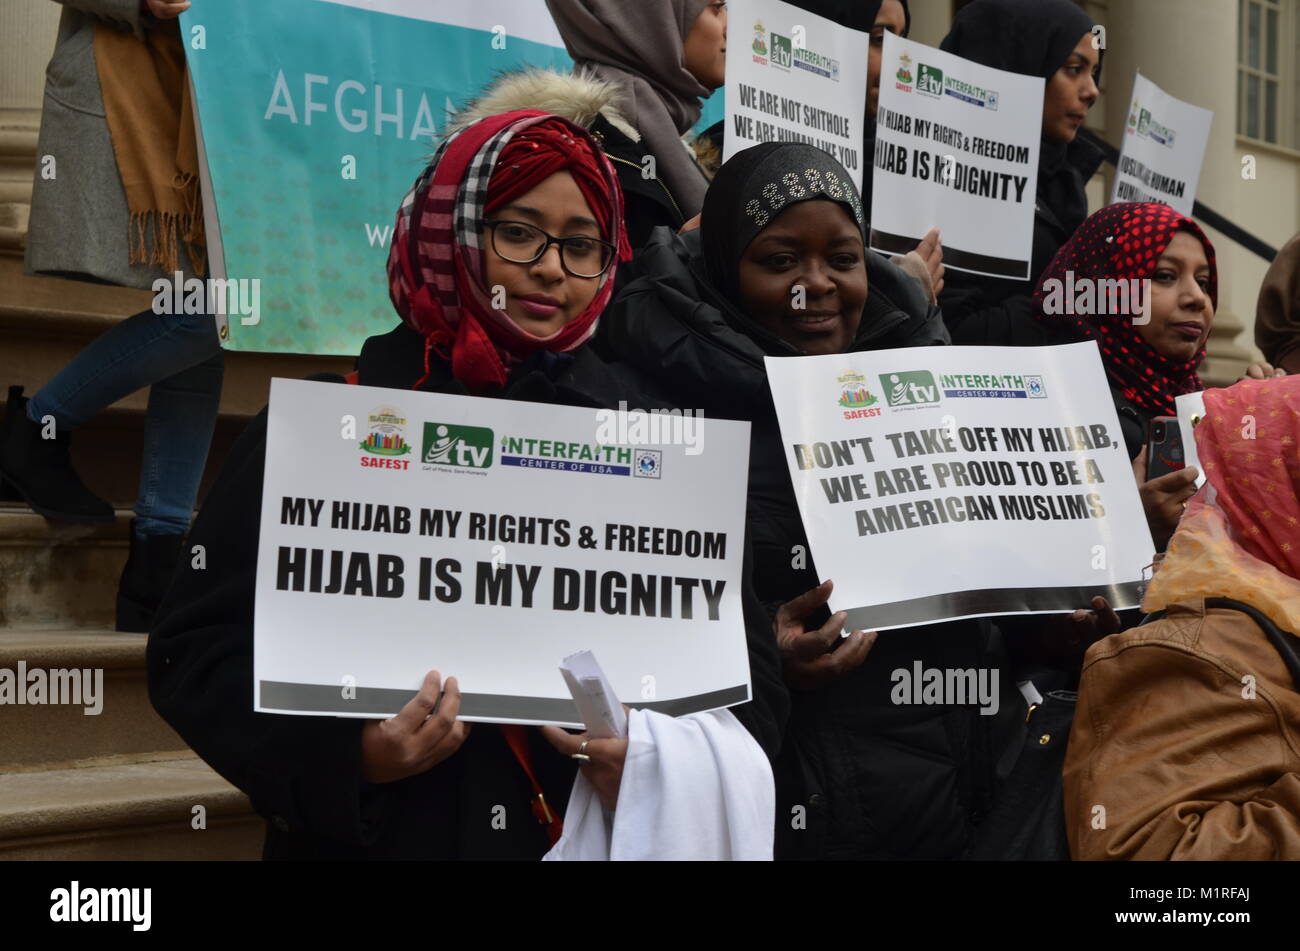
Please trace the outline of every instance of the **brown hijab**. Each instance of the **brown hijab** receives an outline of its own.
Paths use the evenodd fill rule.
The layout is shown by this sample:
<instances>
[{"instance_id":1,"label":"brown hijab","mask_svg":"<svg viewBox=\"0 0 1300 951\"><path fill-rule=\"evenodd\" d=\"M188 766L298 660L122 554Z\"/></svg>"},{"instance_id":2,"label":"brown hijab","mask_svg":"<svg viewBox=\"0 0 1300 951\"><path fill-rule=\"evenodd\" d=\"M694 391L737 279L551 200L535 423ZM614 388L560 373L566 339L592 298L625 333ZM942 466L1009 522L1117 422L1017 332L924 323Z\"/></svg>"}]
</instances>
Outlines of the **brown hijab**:
<instances>
[{"instance_id":1,"label":"brown hijab","mask_svg":"<svg viewBox=\"0 0 1300 951\"><path fill-rule=\"evenodd\" d=\"M1283 247L1266 273L1258 298L1255 328L1255 342L1270 364L1283 367L1290 374L1300 373L1300 233Z\"/></svg>"},{"instance_id":2,"label":"brown hijab","mask_svg":"<svg viewBox=\"0 0 1300 951\"><path fill-rule=\"evenodd\" d=\"M620 111L640 134L646 150L655 156L656 174L666 185L687 219L700 212L708 181L680 138L699 120L702 100L712 94L684 66L684 41L710 0L545 0L574 64L621 88Z\"/></svg>"}]
</instances>

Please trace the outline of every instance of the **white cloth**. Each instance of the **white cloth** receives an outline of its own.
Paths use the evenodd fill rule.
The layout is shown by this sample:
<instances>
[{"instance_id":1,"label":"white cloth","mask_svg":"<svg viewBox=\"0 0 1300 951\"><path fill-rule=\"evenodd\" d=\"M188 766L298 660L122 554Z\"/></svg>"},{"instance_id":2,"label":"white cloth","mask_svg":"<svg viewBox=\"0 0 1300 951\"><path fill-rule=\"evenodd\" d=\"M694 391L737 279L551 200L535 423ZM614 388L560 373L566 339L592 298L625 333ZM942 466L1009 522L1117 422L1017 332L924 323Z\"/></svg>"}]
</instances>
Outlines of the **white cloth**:
<instances>
[{"instance_id":1,"label":"white cloth","mask_svg":"<svg viewBox=\"0 0 1300 951\"><path fill-rule=\"evenodd\" d=\"M772 860L775 802L773 776L765 753L732 713L726 709L676 718L637 709L629 713L629 744L612 823L591 783L579 771L565 815L563 835L543 860Z\"/></svg>"}]
</instances>

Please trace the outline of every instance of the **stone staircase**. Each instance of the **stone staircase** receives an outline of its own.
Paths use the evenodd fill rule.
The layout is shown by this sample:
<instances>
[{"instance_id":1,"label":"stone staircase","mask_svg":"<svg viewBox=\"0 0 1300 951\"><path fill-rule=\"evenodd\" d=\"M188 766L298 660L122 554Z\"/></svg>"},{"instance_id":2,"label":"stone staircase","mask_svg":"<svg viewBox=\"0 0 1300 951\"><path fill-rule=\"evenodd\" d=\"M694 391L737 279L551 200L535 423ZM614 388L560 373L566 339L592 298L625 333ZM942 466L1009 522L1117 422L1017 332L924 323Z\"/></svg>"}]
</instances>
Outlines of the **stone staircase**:
<instances>
[{"instance_id":1,"label":"stone staircase","mask_svg":"<svg viewBox=\"0 0 1300 951\"><path fill-rule=\"evenodd\" d=\"M116 584L128 551L128 532L139 469L142 421L148 392L134 393L103 412L74 437L73 458L86 483L118 508L115 523L95 526L48 522L19 503L0 500L0 670L102 670L101 713L87 716L82 705L0 703L0 859L257 859L260 855L264 826L244 795L206 766L151 708L145 674L145 636L112 631ZM149 307L150 293L21 275L21 258L0 253L0 400L10 384L24 384L30 396L89 341L124 317ZM237 434L266 403L271 376L298 378L317 372L349 372L351 359L227 353L222 406L200 498L205 494Z\"/></svg>"}]
</instances>

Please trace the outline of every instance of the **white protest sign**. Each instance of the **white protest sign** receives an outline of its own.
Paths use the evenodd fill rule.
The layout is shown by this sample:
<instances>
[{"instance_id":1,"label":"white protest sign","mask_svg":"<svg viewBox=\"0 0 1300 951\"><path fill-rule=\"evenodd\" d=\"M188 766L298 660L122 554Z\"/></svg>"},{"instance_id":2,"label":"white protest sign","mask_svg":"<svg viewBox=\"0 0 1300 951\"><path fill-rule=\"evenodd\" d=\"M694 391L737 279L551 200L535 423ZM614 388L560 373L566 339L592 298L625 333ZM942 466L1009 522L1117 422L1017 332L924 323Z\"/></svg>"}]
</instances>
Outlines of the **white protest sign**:
<instances>
[{"instance_id":1,"label":"white protest sign","mask_svg":"<svg viewBox=\"0 0 1300 951\"><path fill-rule=\"evenodd\" d=\"M394 715L414 694L429 669L457 677L463 696L461 719L497 722L582 724L558 666L570 653L591 648L623 703L676 715L740 704L749 698L749 670L740 594L748 456L748 423L708 420L675 418L400 390L274 379L271 390L255 613L255 708L264 712L374 717Z\"/></svg>"},{"instance_id":2,"label":"white protest sign","mask_svg":"<svg viewBox=\"0 0 1300 951\"><path fill-rule=\"evenodd\" d=\"M1174 98L1139 73L1135 75L1133 91L1121 154L1116 170L1112 202L1162 202L1188 216L1192 215L1200 172L1214 113Z\"/></svg>"},{"instance_id":3,"label":"white protest sign","mask_svg":"<svg viewBox=\"0 0 1300 951\"><path fill-rule=\"evenodd\" d=\"M835 582L831 608L849 612L846 629L888 629L962 617L1059 612L1087 607L1092 596L1103 595L1118 609L1137 605L1142 568L1152 562L1152 541L1096 345L1090 342L1038 348L932 347L765 360L794 488L819 573Z\"/></svg>"},{"instance_id":4,"label":"white protest sign","mask_svg":"<svg viewBox=\"0 0 1300 951\"><path fill-rule=\"evenodd\" d=\"M912 250L931 227L940 227L946 268L1021 281L1030 278L1044 79L996 70L888 33L884 35L873 175L870 248L894 255Z\"/></svg>"},{"instance_id":5,"label":"white protest sign","mask_svg":"<svg viewBox=\"0 0 1300 951\"><path fill-rule=\"evenodd\" d=\"M780 0L733 0L728 4L730 41L727 49L725 98L726 130L723 160L762 142L803 142L820 148L841 162L861 192L865 164L870 158L862 154L866 100L866 69L870 35L853 30Z\"/></svg>"},{"instance_id":6,"label":"white protest sign","mask_svg":"<svg viewBox=\"0 0 1300 951\"><path fill-rule=\"evenodd\" d=\"M1187 466L1195 466L1198 470L1196 485L1198 489L1205 484L1205 476L1200 464L1194 433L1194 428L1205 415L1204 391L1199 391L1194 393L1181 395L1175 398L1176 411L1184 455L1184 461Z\"/></svg>"}]
</instances>

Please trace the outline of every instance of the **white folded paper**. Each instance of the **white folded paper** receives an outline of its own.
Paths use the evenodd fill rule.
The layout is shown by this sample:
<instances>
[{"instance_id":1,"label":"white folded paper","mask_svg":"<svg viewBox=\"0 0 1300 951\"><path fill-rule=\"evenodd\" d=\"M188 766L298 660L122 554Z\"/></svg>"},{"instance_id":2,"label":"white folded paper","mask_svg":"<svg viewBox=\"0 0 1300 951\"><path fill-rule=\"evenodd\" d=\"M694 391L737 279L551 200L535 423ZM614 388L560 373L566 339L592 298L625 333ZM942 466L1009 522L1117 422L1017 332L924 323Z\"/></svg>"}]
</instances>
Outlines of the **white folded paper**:
<instances>
[{"instance_id":1,"label":"white folded paper","mask_svg":"<svg viewBox=\"0 0 1300 951\"><path fill-rule=\"evenodd\" d=\"M621 738L627 734L627 718L622 704L616 695L591 651L583 650L565 657L560 666L560 670L571 693L591 739Z\"/></svg>"}]
</instances>

